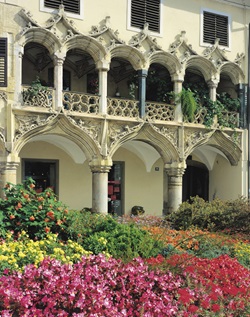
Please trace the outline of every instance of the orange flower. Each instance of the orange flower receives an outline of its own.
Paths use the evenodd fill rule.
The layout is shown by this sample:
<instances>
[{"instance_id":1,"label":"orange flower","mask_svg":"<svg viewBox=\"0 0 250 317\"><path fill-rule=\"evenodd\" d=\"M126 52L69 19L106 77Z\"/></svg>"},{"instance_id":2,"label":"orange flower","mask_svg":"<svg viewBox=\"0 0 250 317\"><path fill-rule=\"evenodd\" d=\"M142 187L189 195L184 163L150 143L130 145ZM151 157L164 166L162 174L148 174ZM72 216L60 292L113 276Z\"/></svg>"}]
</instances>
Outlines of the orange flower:
<instances>
[{"instance_id":1,"label":"orange flower","mask_svg":"<svg viewBox=\"0 0 250 317\"><path fill-rule=\"evenodd\" d=\"M30 221L34 221L35 219L34 215L33 217L32 215L29 219Z\"/></svg>"},{"instance_id":2,"label":"orange flower","mask_svg":"<svg viewBox=\"0 0 250 317\"><path fill-rule=\"evenodd\" d=\"M15 218L15 215L11 215L9 216L10 220L11 220Z\"/></svg>"},{"instance_id":3,"label":"orange flower","mask_svg":"<svg viewBox=\"0 0 250 317\"><path fill-rule=\"evenodd\" d=\"M44 231L47 233L51 232L50 231L50 228L49 227L45 227Z\"/></svg>"}]
</instances>

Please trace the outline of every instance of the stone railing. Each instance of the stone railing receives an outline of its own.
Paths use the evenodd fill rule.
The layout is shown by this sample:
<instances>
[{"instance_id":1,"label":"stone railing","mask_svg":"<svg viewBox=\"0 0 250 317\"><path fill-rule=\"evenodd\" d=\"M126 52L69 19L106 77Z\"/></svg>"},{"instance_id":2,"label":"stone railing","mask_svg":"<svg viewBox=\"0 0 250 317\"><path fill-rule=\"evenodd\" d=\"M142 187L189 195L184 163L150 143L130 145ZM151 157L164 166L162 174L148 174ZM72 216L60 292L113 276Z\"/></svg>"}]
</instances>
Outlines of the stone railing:
<instances>
[{"instance_id":1,"label":"stone railing","mask_svg":"<svg viewBox=\"0 0 250 317\"><path fill-rule=\"evenodd\" d=\"M85 93L76 92L68 91L64 91L63 94L63 106L64 110L71 112L87 113L92 114L97 114L99 111L99 102L100 98L99 96Z\"/></svg>"},{"instance_id":2,"label":"stone railing","mask_svg":"<svg viewBox=\"0 0 250 317\"><path fill-rule=\"evenodd\" d=\"M163 103L153 102L146 102L146 109L147 117L152 120L170 121L174 121L175 117L175 107L176 106Z\"/></svg>"},{"instance_id":3,"label":"stone railing","mask_svg":"<svg viewBox=\"0 0 250 317\"><path fill-rule=\"evenodd\" d=\"M223 120L225 124L224 125L228 127L235 127L235 128L239 127L239 113L237 112L232 112L226 111L222 113L222 120Z\"/></svg>"},{"instance_id":4,"label":"stone railing","mask_svg":"<svg viewBox=\"0 0 250 317\"><path fill-rule=\"evenodd\" d=\"M207 109L205 107L201 107L201 109L200 107L196 113L195 112L195 117L193 122L191 123L200 124L205 124L205 118L207 114Z\"/></svg>"},{"instance_id":5,"label":"stone railing","mask_svg":"<svg viewBox=\"0 0 250 317\"><path fill-rule=\"evenodd\" d=\"M134 118L139 116L139 109L138 102L137 100L123 99L111 98L107 98L107 114L110 115L117 116Z\"/></svg>"},{"instance_id":6,"label":"stone railing","mask_svg":"<svg viewBox=\"0 0 250 317\"><path fill-rule=\"evenodd\" d=\"M40 107L47 108L52 108L53 106L53 102L54 90L52 89L46 88L42 88L36 91L31 91L31 87L29 86L23 86L22 98L23 100L23 105L26 106Z\"/></svg>"}]
</instances>

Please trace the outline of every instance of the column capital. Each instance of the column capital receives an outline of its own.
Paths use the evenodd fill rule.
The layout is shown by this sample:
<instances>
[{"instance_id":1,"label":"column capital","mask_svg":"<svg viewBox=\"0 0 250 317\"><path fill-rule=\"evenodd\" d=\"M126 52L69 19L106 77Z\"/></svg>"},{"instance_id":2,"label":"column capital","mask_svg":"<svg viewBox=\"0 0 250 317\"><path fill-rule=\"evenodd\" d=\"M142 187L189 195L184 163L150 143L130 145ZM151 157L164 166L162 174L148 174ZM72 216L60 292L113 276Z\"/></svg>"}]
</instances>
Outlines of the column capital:
<instances>
[{"instance_id":1,"label":"column capital","mask_svg":"<svg viewBox=\"0 0 250 317\"><path fill-rule=\"evenodd\" d=\"M217 88L218 86L218 81L216 80L217 81L212 80L208 80L210 81L207 81L207 84L209 88Z\"/></svg>"},{"instance_id":2,"label":"column capital","mask_svg":"<svg viewBox=\"0 0 250 317\"><path fill-rule=\"evenodd\" d=\"M108 173L110 170L113 164L111 159L109 158L105 158L107 159L93 159L89 164L90 168L92 173Z\"/></svg>"},{"instance_id":3,"label":"column capital","mask_svg":"<svg viewBox=\"0 0 250 317\"><path fill-rule=\"evenodd\" d=\"M182 177L185 171L186 167L186 163L184 162L172 162L174 163L165 164L164 167L165 170L168 175L168 176L173 177Z\"/></svg>"},{"instance_id":4,"label":"column capital","mask_svg":"<svg viewBox=\"0 0 250 317\"><path fill-rule=\"evenodd\" d=\"M96 64L96 68L100 71L109 71L110 67L110 62L105 60L104 61L102 60L103 61L98 61Z\"/></svg>"},{"instance_id":5,"label":"column capital","mask_svg":"<svg viewBox=\"0 0 250 317\"><path fill-rule=\"evenodd\" d=\"M54 54L54 62L58 65L63 65L64 61L66 57L66 54L63 52L57 52L55 53Z\"/></svg>"}]
</instances>

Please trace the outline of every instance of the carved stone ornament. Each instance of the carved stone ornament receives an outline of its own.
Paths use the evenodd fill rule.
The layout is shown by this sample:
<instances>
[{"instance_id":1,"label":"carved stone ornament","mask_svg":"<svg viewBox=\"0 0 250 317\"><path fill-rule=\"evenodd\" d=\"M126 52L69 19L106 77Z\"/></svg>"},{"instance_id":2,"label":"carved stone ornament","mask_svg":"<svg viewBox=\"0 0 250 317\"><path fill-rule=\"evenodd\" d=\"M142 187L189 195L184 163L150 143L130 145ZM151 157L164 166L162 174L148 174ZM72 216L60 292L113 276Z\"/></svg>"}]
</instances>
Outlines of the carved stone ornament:
<instances>
[{"instance_id":1,"label":"carved stone ornament","mask_svg":"<svg viewBox=\"0 0 250 317\"><path fill-rule=\"evenodd\" d=\"M16 126L15 135L15 140L17 140L26 133L38 127L43 126L44 126L50 121L56 117L55 113L54 115L15 115Z\"/></svg>"},{"instance_id":2,"label":"carved stone ornament","mask_svg":"<svg viewBox=\"0 0 250 317\"><path fill-rule=\"evenodd\" d=\"M187 158L187 157L192 151L195 146L202 144L206 143L211 137L215 131L216 130L206 130L190 129L186 129L184 135L184 157Z\"/></svg>"},{"instance_id":3,"label":"carved stone ornament","mask_svg":"<svg viewBox=\"0 0 250 317\"><path fill-rule=\"evenodd\" d=\"M4 91L0 91L0 99L2 99L6 101L7 101L7 93Z\"/></svg>"},{"instance_id":4,"label":"carved stone ornament","mask_svg":"<svg viewBox=\"0 0 250 317\"><path fill-rule=\"evenodd\" d=\"M39 28L46 29L50 31L59 39L61 38L63 42L65 42L70 38L77 35L81 34L81 32L75 27L74 22L74 21L68 19L64 10L64 6L60 4L58 13L49 19L45 24L46 25L41 25L35 20L30 12L23 8L20 13L20 14L27 22L27 26L23 29L19 35L20 37L28 31L29 29L34 28ZM57 26L58 23L63 23L65 29L62 33L61 31L59 32L63 34L58 35L59 30Z\"/></svg>"},{"instance_id":5,"label":"carved stone ornament","mask_svg":"<svg viewBox=\"0 0 250 317\"><path fill-rule=\"evenodd\" d=\"M157 132L165 137L174 147L179 154L180 154L180 151L178 145L178 128L176 127L167 127L163 125L161 126L158 125L156 126L150 123L151 127Z\"/></svg>"},{"instance_id":6,"label":"carved stone ornament","mask_svg":"<svg viewBox=\"0 0 250 317\"><path fill-rule=\"evenodd\" d=\"M150 55L154 53L156 51L161 51L162 49L160 45L157 42L156 38L154 38L148 33L150 33L148 29L148 24L146 23L143 30L137 34L133 36L131 40L129 41L129 45L138 49L142 50L143 47L145 51L149 52L148 54Z\"/></svg>"},{"instance_id":7,"label":"carved stone ornament","mask_svg":"<svg viewBox=\"0 0 250 317\"><path fill-rule=\"evenodd\" d=\"M92 37L95 38L101 43L109 50L113 48L118 45L125 44L125 43L126 42L119 38L119 34L118 30L114 31L109 25L110 25L110 18L108 15L101 24L100 22L100 26L92 26L91 30L88 34Z\"/></svg>"},{"instance_id":8,"label":"carved stone ornament","mask_svg":"<svg viewBox=\"0 0 250 317\"><path fill-rule=\"evenodd\" d=\"M86 133L95 143L100 150L101 148L100 142L101 130L101 126L100 122L95 121L95 122L88 120L84 120L70 117L69 115L68 117L69 121L76 126Z\"/></svg>"},{"instance_id":9,"label":"carved stone ornament","mask_svg":"<svg viewBox=\"0 0 250 317\"><path fill-rule=\"evenodd\" d=\"M191 56L196 55L197 55L196 51L194 51L191 44L187 44L186 32L182 30L181 34L177 35L176 40L171 44L169 48L169 52L173 55L175 55L179 60L181 64L184 64Z\"/></svg>"},{"instance_id":10,"label":"carved stone ornament","mask_svg":"<svg viewBox=\"0 0 250 317\"><path fill-rule=\"evenodd\" d=\"M110 123L108 127L108 133L107 131L108 139L108 149L109 149L108 153L110 153L110 150L114 145L127 136L128 136L131 134L138 132L144 123L143 122L138 124L129 123L125 125L121 125L114 123Z\"/></svg>"}]
</instances>

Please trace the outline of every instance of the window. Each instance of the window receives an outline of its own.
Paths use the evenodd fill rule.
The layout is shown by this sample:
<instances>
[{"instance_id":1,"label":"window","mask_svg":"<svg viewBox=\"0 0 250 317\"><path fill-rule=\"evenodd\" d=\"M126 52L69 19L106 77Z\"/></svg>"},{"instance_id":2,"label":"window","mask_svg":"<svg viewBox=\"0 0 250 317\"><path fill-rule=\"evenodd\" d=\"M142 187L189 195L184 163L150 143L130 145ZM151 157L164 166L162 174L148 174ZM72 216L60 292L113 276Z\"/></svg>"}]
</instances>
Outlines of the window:
<instances>
[{"instance_id":1,"label":"window","mask_svg":"<svg viewBox=\"0 0 250 317\"><path fill-rule=\"evenodd\" d=\"M48 12L52 12L56 9L58 10L60 5L63 4L64 6L64 10L67 14L69 17L78 18L83 18L83 0L40 0L40 10L43 11Z\"/></svg>"},{"instance_id":2,"label":"window","mask_svg":"<svg viewBox=\"0 0 250 317\"><path fill-rule=\"evenodd\" d=\"M143 29L146 22L149 26L149 30L155 32L160 33L160 8L161 0L131 0L131 19L130 23L131 27L133 27Z\"/></svg>"},{"instance_id":3,"label":"window","mask_svg":"<svg viewBox=\"0 0 250 317\"><path fill-rule=\"evenodd\" d=\"M230 20L229 16L215 13L210 11L205 11L204 9L203 14L203 43L205 43L214 44L216 39L219 38L219 44L226 47L229 47L229 32Z\"/></svg>"},{"instance_id":4,"label":"window","mask_svg":"<svg viewBox=\"0 0 250 317\"><path fill-rule=\"evenodd\" d=\"M23 178L25 179L29 177L31 177L35 182L35 190L38 192L44 191L47 188L52 188L55 193L58 194L58 183L57 185L58 176L57 178L58 172L58 161L54 160L46 160L28 159L24 159L23 162Z\"/></svg>"},{"instance_id":5,"label":"window","mask_svg":"<svg viewBox=\"0 0 250 317\"><path fill-rule=\"evenodd\" d=\"M7 38L0 38L0 87L7 87Z\"/></svg>"}]
</instances>

